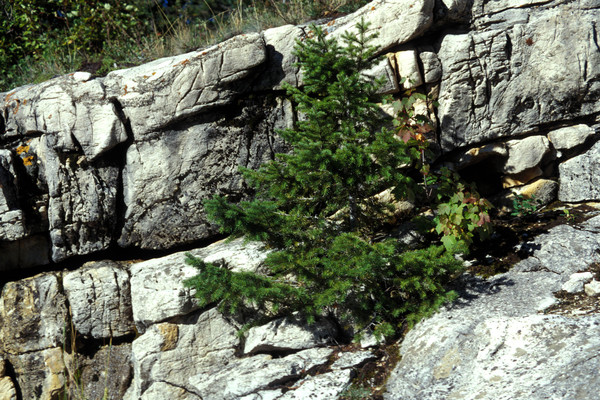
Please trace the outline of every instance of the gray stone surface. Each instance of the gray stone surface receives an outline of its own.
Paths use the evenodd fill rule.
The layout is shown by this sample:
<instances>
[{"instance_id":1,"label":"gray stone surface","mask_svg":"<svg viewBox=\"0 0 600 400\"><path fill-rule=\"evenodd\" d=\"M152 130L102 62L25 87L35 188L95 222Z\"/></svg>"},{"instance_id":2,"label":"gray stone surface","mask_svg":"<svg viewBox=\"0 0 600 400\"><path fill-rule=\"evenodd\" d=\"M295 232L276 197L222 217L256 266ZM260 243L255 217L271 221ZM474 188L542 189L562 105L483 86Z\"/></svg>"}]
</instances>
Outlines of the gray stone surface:
<instances>
[{"instance_id":1,"label":"gray stone surface","mask_svg":"<svg viewBox=\"0 0 600 400\"><path fill-rule=\"evenodd\" d=\"M60 347L64 342L65 329L67 328L68 318L65 295L61 292L61 274L49 273L18 281L6 283L3 288L0 300L0 341L3 351L10 354L18 354L32 352L55 347Z\"/></svg>"},{"instance_id":2,"label":"gray stone surface","mask_svg":"<svg viewBox=\"0 0 600 400\"><path fill-rule=\"evenodd\" d=\"M394 57L398 74L400 78L405 80L402 85L403 89L410 89L415 88L423 84L423 80L417 59L417 53L415 49L409 49L394 53Z\"/></svg>"},{"instance_id":3,"label":"gray stone surface","mask_svg":"<svg viewBox=\"0 0 600 400\"><path fill-rule=\"evenodd\" d=\"M523 139L511 140L507 142L508 153L508 157L504 166L503 172L510 174L518 174L532 168L538 167L544 156L550 152L550 147L548 139L543 136L533 136Z\"/></svg>"},{"instance_id":4,"label":"gray stone surface","mask_svg":"<svg viewBox=\"0 0 600 400\"><path fill-rule=\"evenodd\" d=\"M0 399L5 400L17 400L17 395L15 387L13 382L10 377L5 376L0 379Z\"/></svg>"},{"instance_id":5,"label":"gray stone surface","mask_svg":"<svg viewBox=\"0 0 600 400\"><path fill-rule=\"evenodd\" d=\"M248 330L244 346L244 354L278 350L298 350L321 346L329 344L334 340L337 333L335 325L330 321L325 319L321 319L309 326L300 315L296 314L292 316L276 319L265 325L252 328Z\"/></svg>"},{"instance_id":6,"label":"gray stone surface","mask_svg":"<svg viewBox=\"0 0 600 400\"><path fill-rule=\"evenodd\" d=\"M62 348L55 347L42 350L24 353L17 355L12 355L8 357L11 364L17 377L16 382L22 399L49 400L53 400L58 399L65 395L64 387L70 377L67 371L67 366L71 364L72 358L69 354L64 352Z\"/></svg>"},{"instance_id":7,"label":"gray stone surface","mask_svg":"<svg viewBox=\"0 0 600 400\"><path fill-rule=\"evenodd\" d=\"M540 236L522 248L532 255L518 264L511 271L486 280L465 276L465 284L456 303L417 325L406 337L401 347L401 360L388 381L386 399L424 399L459 398L502 399L525 398L533 400L551 398L593 398L597 396L595 388L600 379L595 372L600 366L600 340L595 333L600 322L600 316L594 314L577 318L554 315L542 315L537 313L539 306L560 289L572 274L599 260L600 217L595 217L579 227L559 226Z\"/></svg>"},{"instance_id":8,"label":"gray stone surface","mask_svg":"<svg viewBox=\"0 0 600 400\"><path fill-rule=\"evenodd\" d=\"M273 359L270 355L257 355L252 357L232 360L223 368L218 371L202 373L189 377L189 383L203 400L233 400L260 390L264 390L277 383L301 377L302 373L316 366L326 363L333 350L326 348L307 349L282 358Z\"/></svg>"},{"instance_id":9,"label":"gray stone surface","mask_svg":"<svg viewBox=\"0 0 600 400\"><path fill-rule=\"evenodd\" d=\"M595 279L585 285L584 287L585 293L589 296L599 296L600 294L600 281L596 281Z\"/></svg>"},{"instance_id":10,"label":"gray stone surface","mask_svg":"<svg viewBox=\"0 0 600 400\"><path fill-rule=\"evenodd\" d=\"M134 137L138 139L167 126L176 121L206 112L219 106L230 104L240 92L247 90L251 80L255 75L256 69L268 59L262 35L256 33L239 35L224 42L203 50L161 59L133 68L110 72L103 81L109 95L117 99L130 122Z\"/></svg>"},{"instance_id":11,"label":"gray stone surface","mask_svg":"<svg viewBox=\"0 0 600 400\"><path fill-rule=\"evenodd\" d=\"M553 147L558 150L568 150L573 148L586 142L587 139L595 135L595 129L584 124L581 124L572 126L561 128L548 132L548 138L552 144Z\"/></svg>"},{"instance_id":12,"label":"gray stone surface","mask_svg":"<svg viewBox=\"0 0 600 400\"><path fill-rule=\"evenodd\" d=\"M146 135L143 140L136 140L127 150L126 165L123 171L123 195L126 208L124 225L119 242L122 247L136 246L147 249L164 249L216 235L216 228L207 222L202 201L218 194L239 197L243 191L242 178L238 170L240 166L254 169L273 157L273 152L282 152L281 142L273 136L275 130L290 127L293 119L290 102L263 96L260 100L232 107L223 114L208 115L198 119L196 123L175 125L160 134Z\"/></svg>"},{"instance_id":13,"label":"gray stone surface","mask_svg":"<svg viewBox=\"0 0 600 400\"><path fill-rule=\"evenodd\" d=\"M567 292L572 293L576 293L584 291L584 284L589 283L593 278L593 274L588 271L586 272L572 274L569 278L569 280L562 285L561 289Z\"/></svg>"},{"instance_id":14,"label":"gray stone surface","mask_svg":"<svg viewBox=\"0 0 600 400\"><path fill-rule=\"evenodd\" d=\"M500 20L504 20L508 26L479 24L479 29L463 34L447 34L443 39L438 55L442 64L443 74L440 91L438 115L441 123L442 148L448 150L503 137L515 136L533 132L552 123L590 115L599 111L599 104L595 99L600 88L598 81L600 55L595 34L598 10L571 2L554 2L553 7L530 7L536 3L548 2L494 2L476 1L474 16L489 9L503 9L514 6L518 14L494 14Z\"/></svg>"},{"instance_id":15,"label":"gray stone surface","mask_svg":"<svg viewBox=\"0 0 600 400\"><path fill-rule=\"evenodd\" d=\"M134 382L129 394L132 399L144 395L147 390L158 390L158 388L152 389L154 385L162 383L181 388L204 399L204 396L199 394L193 381L210 380L226 368L236 362L234 356L236 348L239 344L239 340L236 334L237 328L232 325L219 313L214 308L205 312L196 312L187 316L176 323L162 323L153 325L142 335L133 341L132 348L134 375ZM230 383L233 377L227 372L225 381L219 385Z\"/></svg>"},{"instance_id":16,"label":"gray stone surface","mask_svg":"<svg viewBox=\"0 0 600 400\"><path fill-rule=\"evenodd\" d=\"M596 173L600 167L600 141L586 152L570 159L564 162L559 165L559 183L560 183L558 195L559 200L566 202L576 202L590 200L600 199L600 175Z\"/></svg>"},{"instance_id":17,"label":"gray stone surface","mask_svg":"<svg viewBox=\"0 0 600 400\"><path fill-rule=\"evenodd\" d=\"M352 371L347 369L329 372L314 376L309 376L301 380L295 385L295 389L287 392L277 399L285 400L300 399L334 399L339 398L340 394L349 386L352 378Z\"/></svg>"},{"instance_id":18,"label":"gray stone surface","mask_svg":"<svg viewBox=\"0 0 600 400\"><path fill-rule=\"evenodd\" d=\"M88 263L76 271L65 273L63 277L63 285L71 310L72 319L75 329L83 335L95 338L116 338L134 332L129 276L128 272L111 261Z\"/></svg>"}]
</instances>

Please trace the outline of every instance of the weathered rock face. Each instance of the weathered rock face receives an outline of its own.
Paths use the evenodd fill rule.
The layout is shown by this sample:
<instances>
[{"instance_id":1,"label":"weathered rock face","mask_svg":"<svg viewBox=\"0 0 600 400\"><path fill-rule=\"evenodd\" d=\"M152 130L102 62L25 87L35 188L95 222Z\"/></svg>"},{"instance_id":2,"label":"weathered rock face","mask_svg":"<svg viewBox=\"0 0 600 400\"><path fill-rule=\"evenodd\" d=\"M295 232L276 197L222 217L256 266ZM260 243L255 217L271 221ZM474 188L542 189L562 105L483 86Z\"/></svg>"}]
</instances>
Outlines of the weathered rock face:
<instances>
[{"instance_id":1,"label":"weathered rock face","mask_svg":"<svg viewBox=\"0 0 600 400\"><path fill-rule=\"evenodd\" d=\"M237 168L255 168L286 149L276 130L291 127L299 117L282 90L283 84L302 85L302 74L295 65L294 42L306 34L307 27L290 25L232 38L220 45L98 77L79 72L0 94L0 271L45 265L84 256L99 257L120 249L168 249L214 238L217 230L206 220L202 201L218 193L239 201L250 194ZM85 398L164 399L335 399L349 386L357 367L375 358L371 351L345 352L331 345L339 336L335 321L323 320L309 327L300 316L278 319L249 329L242 340L236 332L253 317L226 318L211 306L201 310L182 281L198 273L180 253L135 263L93 261L76 270L49 272L5 284L0 299L0 398L54 399L83 392ZM374 34L382 60L363 76L385 78L381 92L394 94L410 88L439 97L436 121L440 160L478 183L481 190L504 199L513 194L533 195L542 202L600 200L599 179L600 50L597 26L600 3L594 0L502 0L376 0L351 15L324 23L329 36L338 38L364 16ZM598 296L600 286L587 267L598 262L600 222L596 217L581 227L559 226L520 249L532 255L507 273L487 280L464 277L461 301L411 330L402 346L402 359L387 386L388 399L484 398L596 398L598 383L598 314L579 316L549 314L557 300L553 293L562 289L583 296ZM189 251L195 256L233 270L261 271L267 251L259 245L239 239Z\"/></svg>"},{"instance_id":2,"label":"weathered rock face","mask_svg":"<svg viewBox=\"0 0 600 400\"><path fill-rule=\"evenodd\" d=\"M402 359L390 378L387 389L386 399L424 399L457 398L503 399L516 398L541 399L553 396L560 398L593 398L598 396L593 388L598 382L598 376L594 373L600 366L598 351L600 343L596 334L600 320L599 314L583 315L556 315L541 313L557 302L552 293L562 289L563 285L573 280L574 273L585 270L598 261L600 217L595 217L581 227L559 226L523 246L531 250L531 257L524 260L507 273L485 280L471 277L466 283L466 289L457 304L422 322L408 334L401 347Z\"/></svg>"}]
</instances>

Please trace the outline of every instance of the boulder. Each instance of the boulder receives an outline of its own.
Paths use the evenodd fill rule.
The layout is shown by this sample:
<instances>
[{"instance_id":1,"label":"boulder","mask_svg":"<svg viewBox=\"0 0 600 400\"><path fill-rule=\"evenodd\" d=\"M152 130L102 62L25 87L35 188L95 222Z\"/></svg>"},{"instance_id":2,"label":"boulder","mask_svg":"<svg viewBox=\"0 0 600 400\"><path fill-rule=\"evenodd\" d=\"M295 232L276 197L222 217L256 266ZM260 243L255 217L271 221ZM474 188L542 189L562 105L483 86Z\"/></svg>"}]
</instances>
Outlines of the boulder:
<instances>
[{"instance_id":1,"label":"boulder","mask_svg":"<svg viewBox=\"0 0 600 400\"><path fill-rule=\"evenodd\" d=\"M541 399L556 396L560 398L595 398L595 388L600 379L594 372L600 367L600 359L595 356L600 340L595 332L600 321L598 314L577 317L538 314L538 310L573 274L598 261L600 217L595 217L578 227L558 226L522 247L521 251L529 252L530 256L513 267L509 272L485 279L464 275L457 302L418 324L407 335L401 346L401 359L389 378L384 399L424 399L461 398L502 399L516 398Z\"/></svg>"},{"instance_id":2,"label":"boulder","mask_svg":"<svg viewBox=\"0 0 600 400\"><path fill-rule=\"evenodd\" d=\"M329 372L314 376L309 376L301 380L295 384L295 389L287 392L277 399L286 400L297 400L314 398L317 399L337 399L350 385L353 375L351 370L346 369Z\"/></svg>"},{"instance_id":3,"label":"boulder","mask_svg":"<svg viewBox=\"0 0 600 400\"><path fill-rule=\"evenodd\" d=\"M513 140L507 141L508 155L503 171L509 174L518 174L533 168L538 167L545 155L549 153L550 149L549 142L547 138L543 136L532 136L524 139Z\"/></svg>"},{"instance_id":4,"label":"boulder","mask_svg":"<svg viewBox=\"0 0 600 400\"><path fill-rule=\"evenodd\" d=\"M13 382L10 377L5 376L0 379L0 399L5 400L17 400L17 395L15 387Z\"/></svg>"},{"instance_id":5,"label":"boulder","mask_svg":"<svg viewBox=\"0 0 600 400\"><path fill-rule=\"evenodd\" d=\"M589 35L594 29L597 13L594 8L580 7L575 3L556 4L552 7L533 7L534 3L546 3L545 1L515 2L504 1L491 2L477 0L473 8L476 29L467 33L444 35L438 55L443 71L440 89L438 115L440 120L442 148L447 151L504 137L511 137L532 133L551 124L596 114L600 109L600 105L595 99L600 89L598 78L600 69L592 67L600 64L600 51L596 45L594 35ZM491 24L491 17L506 24ZM489 9L506 10L504 14L497 11L490 14Z\"/></svg>"},{"instance_id":6,"label":"boulder","mask_svg":"<svg viewBox=\"0 0 600 400\"><path fill-rule=\"evenodd\" d=\"M420 61L423 66L423 79L425 83L429 84L439 82L442 76L442 67L439 59L436 53L431 49L426 48L426 49L419 51L419 57Z\"/></svg>"},{"instance_id":7,"label":"boulder","mask_svg":"<svg viewBox=\"0 0 600 400\"><path fill-rule=\"evenodd\" d=\"M548 132L548 138L555 149L563 151L565 150L569 150L586 142L588 138L595 135L595 129L584 124L581 124L572 126L561 128Z\"/></svg>"},{"instance_id":8,"label":"boulder","mask_svg":"<svg viewBox=\"0 0 600 400\"><path fill-rule=\"evenodd\" d=\"M83 267L71 272L65 273L63 277L63 285L71 310L73 326L80 334L98 339L103 338L117 338L134 332L129 276L127 271L110 261L85 263Z\"/></svg>"},{"instance_id":9,"label":"boulder","mask_svg":"<svg viewBox=\"0 0 600 400\"><path fill-rule=\"evenodd\" d=\"M397 73L400 78L405 80L402 85L402 89L410 89L415 88L423 84L423 81L417 59L417 53L415 49L410 49L394 53L395 68L397 69Z\"/></svg>"},{"instance_id":10,"label":"boulder","mask_svg":"<svg viewBox=\"0 0 600 400\"><path fill-rule=\"evenodd\" d=\"M68 315L65 296L62 292L61 277L59 273L47 273L18 281L6 283L3 288L0 300L0 341L4 352L14 355L28 353L61 346L65 341L65 333L68 329Z\"/></svg>"},{"instance_id":11,"label":"boulder","mask_svg":"<svg viewBox=\"0 0 600 400\"><path fill-rule=\"evenodd\" d=\"M293 86L298 86L300 83L300 69L295 64L297 61L297 57L293 55L295 45L297 40L301 38L304 32L302 28L294 25L286 25L265 30L263 33L268 59L266 72L261 75L259 82L256 87L256 90L274 89L282 89L282 84L287 83Z\"/></svg>"},{"instance_id":12,"label":"boulder","mask_svg":"<svg viewBox=\"0 0 600 400\"><path fill-rule=\"evenodd\" d=\"M599 296L600 294L600 281L596 281L595 279L585 285L584 287L585 293L589 296Z\"/></svg>"},{"instance_id":13,"label":"boulder","mask_svg":"<svg viewBox=\"0 0 600 400\"><path fill-rule=\"evenodd\" d=\"M335 338L337 330L334 324L330 321L325 319L321 319L310 325L297 313L292 316L276 319L265 325L249 329L247 333L244 348L244 354L261 352L298 350L311 348L325 345L331 343Z\"/></svg>"},{"instance_id":14,"label":"boulder","mask_svg":"<svg viewBox=\"0 0 600 400\"><path fill-rule=\"evenodd\" d=\"M565 202L575 202L600 199L600 177L596 172L600 166L600 142L597 142L594 146L584 153L565 161L559 165L559 185L558 200Z\"/></svg>"},{"instance_id":15,"label":"boulder","mask_svg":"<svg viewBox=\"0 0 600 400\"><path fill-rule=\"evenodd\" d=\"M589 272L584 272L572 274L567 282L564 283L561 288L563 290L570 293L576 293L584 291L584 285L591 281L593 278L593 273Z\"/></svg>"},{"instance_id":16,"label":"boulder","mask_svg":"<svg viewBox=\"0 0 600 400\"><path fill-rule=\"evenodd\" d=\"M558 190L559 185L556 181L548 179L539 179L531 183L526 185L512 190L512 192L528 198L535 198L536 203L543 205L549 204L555 200Z\"/></svg>"}]
</instances>

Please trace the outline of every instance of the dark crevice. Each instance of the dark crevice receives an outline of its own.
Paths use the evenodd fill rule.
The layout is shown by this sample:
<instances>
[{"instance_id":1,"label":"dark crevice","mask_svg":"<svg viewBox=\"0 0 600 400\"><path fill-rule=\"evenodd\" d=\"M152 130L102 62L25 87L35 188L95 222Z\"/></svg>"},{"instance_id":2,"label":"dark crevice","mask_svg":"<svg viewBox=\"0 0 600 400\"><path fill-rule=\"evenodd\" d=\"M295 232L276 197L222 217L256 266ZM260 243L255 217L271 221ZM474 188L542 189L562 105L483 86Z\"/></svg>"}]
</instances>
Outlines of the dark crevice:
<instances>
[{"instance_id":1,"label":"dark crevice","mask_svg":"<svg viewBox=\"0 0 600 400\"><path fill-rule=\"evenodd\" d=\"M75 342L76 346L75 351L77 354L88 358L93 359L98 351L107 346L116 347L125 344L132 343L136 336L134 333L118 337L108 338L92 338L83 336L75 331L76 335Z\"/></svg>"},{"instance_id":2,"label":"dark crevice","mask_svg":"<svg viewBox=\"0 0 600 400\"><path fill-rule=\"evenodd\" d=\"M23 397L21 389L18 383L17 376L17 375L12 364L7 360L4 361L5 365L5 376L6 376L10 377L14 385L16 393L16 399L19 400L23 400Z\"/></svg>"}]
</instances>

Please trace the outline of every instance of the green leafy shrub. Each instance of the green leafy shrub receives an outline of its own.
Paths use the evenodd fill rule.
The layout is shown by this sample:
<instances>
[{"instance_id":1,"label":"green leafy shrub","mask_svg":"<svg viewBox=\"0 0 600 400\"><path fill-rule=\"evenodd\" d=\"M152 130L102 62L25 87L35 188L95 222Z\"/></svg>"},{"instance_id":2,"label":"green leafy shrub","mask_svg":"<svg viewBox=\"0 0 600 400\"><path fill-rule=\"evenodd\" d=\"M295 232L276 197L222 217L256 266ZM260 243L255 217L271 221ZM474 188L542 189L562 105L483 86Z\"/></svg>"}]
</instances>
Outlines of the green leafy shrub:
<instances>
[{"instance_id":1,"label":"green leafy shrub","mask_svg":"<svg viewBox=\"0 0 600 400\"><path fill-rule=\"evenodd\" d=\"M512 206L511 215L517 217L521 217L535 214L538 210L540 206L540 202L533 195L529 197L520 194L516 194L512 200Z\"/></svg>"},{"instance_id":2,"label":"green leafy shrub","mask_svg":"<svg viewBox=\"0 0 600 400\"><path fill-rule=\"evenodd\" d=\"M296 49L305 85L300 89L288 86L287 90L303 116L295 128L279 132L293 150L287 154L277 154L276 158L256 171L242 169L244 176L256 191L255 199L235 204L220 196L204 202L207 214L226 233L263 241L274 250L265 260L270 273L267 277L245 272L233 272L188 256L188 262L199 268L199 274L184 283L196 289L196 295L202 305L219 302L220 309L231 312L247 303L274 305L281 312L300 310L311 316L332 313L361 327L374 324L377 334L390 335L406 324L410 325L430 313L453 295L443 287L463 267L442 246L407 251L394 239L375 240L394 205L377 200L377 195L389 188L394 199L413 198L421 188L408 174L421 168L421 149L413 143L418 141L418 120L402 126L413 135L401 141L399 129L381 128L382 118L376 93L378 83L367 80L360 72L371 65L375 49L369 46L365 23L359 23L357 35L342 35L342 44L328 38L323 30L313 26L312 33L297 44Z\"/></svg>"}]
</instances>

